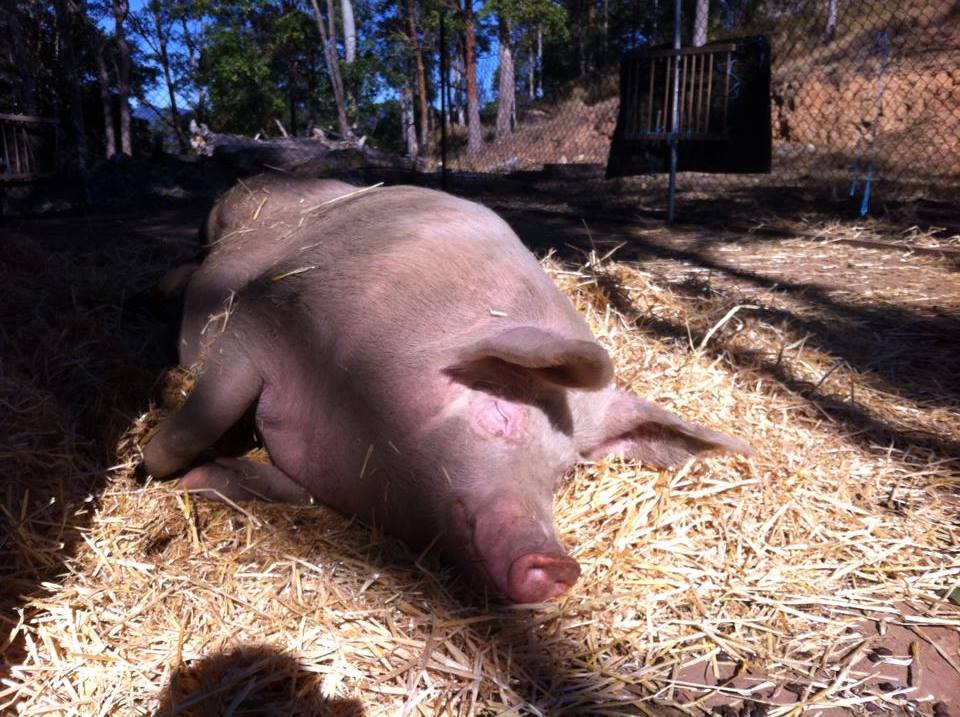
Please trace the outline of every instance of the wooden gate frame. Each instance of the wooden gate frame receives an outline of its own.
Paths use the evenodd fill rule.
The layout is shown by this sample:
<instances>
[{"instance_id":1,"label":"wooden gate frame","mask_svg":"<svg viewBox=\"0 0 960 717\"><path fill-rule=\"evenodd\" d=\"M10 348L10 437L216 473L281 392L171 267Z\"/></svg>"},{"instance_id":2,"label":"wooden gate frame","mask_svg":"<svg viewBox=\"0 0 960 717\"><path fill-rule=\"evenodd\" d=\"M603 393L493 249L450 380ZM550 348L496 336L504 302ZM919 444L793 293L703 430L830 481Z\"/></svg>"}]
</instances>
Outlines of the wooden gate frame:
<instances>
[{"instance_id":1,"label":"wooden gate frame","mask_svg":"<svg viewBox=\"0 0 960 717\"><path fill-rule=\"evenodd\" d=\"M57 163L58 145L56 129L57 121L52 119L18 114L0 114L0 160L3 164L0 173L0 183L13 182L27 182L45 178L55 174ZM48 125L53 127L54 142L52 167L48 169L38 167L37 159L34 154L34 146L27 128L31 125Z\"/></svg>"},{"instance_id":2,"label":"wooden gate frame","mask_svg":"<svg viewBox=\"0 0 960 717\"><path fill-rule=\"evenodd\" d=\"M627 90L628 111L625 117L624 140L667 140L671 138L670 126L673 108L672 87L674 67L679 56L679 95L677 100L679 109L678 139L714 140L721 141L728 139L728 115L732 56L737 48L736 44L728 43L691 48L650 50L643 53L641 58L649 58L649 63L635 61L628 65ZM714 74L723 72L723 92L717 92L719 103L713 91ZM647 101L640 106L641 82L648 82ZM654 88L662 85L663 89L662 103L655 103ZM654 105L659 105L655 114Z\"/></svg>"}]
</instances>

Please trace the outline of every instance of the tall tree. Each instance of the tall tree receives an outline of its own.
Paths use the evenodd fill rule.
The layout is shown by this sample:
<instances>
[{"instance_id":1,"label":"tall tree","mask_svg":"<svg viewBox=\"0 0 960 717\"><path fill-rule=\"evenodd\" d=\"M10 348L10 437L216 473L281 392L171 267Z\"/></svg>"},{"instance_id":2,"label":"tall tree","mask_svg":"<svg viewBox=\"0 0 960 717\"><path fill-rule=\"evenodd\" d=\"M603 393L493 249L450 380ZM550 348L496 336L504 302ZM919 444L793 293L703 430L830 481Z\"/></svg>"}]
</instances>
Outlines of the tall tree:
<instances>
[{"instance_id":1,"label":"tall tree","mask_svg":"<svg viewBox=\"0 0 960 717\"><path fill-rule=\"evenodd\" d=\"M827 0L827 20L823 38L825 43L829 43L835 38L836 32L838 0Z\"/></svg>"},{"instance_id":2,"label":"tall tree","mask_svg":"<svg viewBox=\"0 0 960 717\"><path fill-rule=\"evenodd\" d=\"M105 155L109 160L116 152L116 143L111 91L112 87L109 75L106 59L106 54L108 50L106 36L92 28L96 45L95 54L97 65L97 74L104 128L104 143Z\"/></svg>"},{"instance_id":3,"label":"tall tree","mask_svg":"<svg viewBox=\"0 0 960 717\"><path fill-rule=\"evenodd\" d=\"M177 88L174 80L169 46L174 20L170 7L162 0L150 0L143 12L132 16L133 26L141 36L151 51L155 62L160 66L167 92L170 116L169 122L176 138L180 153L186 153L188 148L187 138L181 120L177 100Z\"/></svg>"},{"instance_id":4,"label":"tall tree","mask_svg":"<svg viewBox=\"0 0 960 717\"><path fill-rule=\"evenodd\" d=\"M69 162L82 178L86 175L87 163L86 131L82 105L81 83L78 68L75 38L78 25L77 15L84 10L81 6L69 0L55 0L56 25L59 44L63 59L62 66L62 81L63 95L67 97L70 121L68 135L70 142L71 156Z\"/></svg>"},{"instance_id":5,"label":"tall tree","mask_svg":"<svg viewBox=\"0 0 960 717\"><path fill-rule=\"evenodd\" d=\"M127 42L124 28L129 12L129 0L112 0L112 5L114 20L114 40L116 47L118 98L120 107L120 143L122 154L132 156L132 124L130 103L131 85L131 51Z\"/></svg>"},{"instance_id":6,"label":"tall tree","mask_svg":"<svg viewBox=\"0 0 960 717\"><path fill-rule=\"evenodd\" d=\"M538 23L536 31L536 39L537 43L535 68L537 85L536 90L536 97L543 97L543 32L542 25Z\"/></svg>"},{"instance_id":7,"label":"tall tree","mask_svg":"<svg viewBox=\"0 0 960 717\"><path fill-rule=\"evenodd\" d=\"M176 0L173 12L180 25L180 39L187 51L185 66L180 76L181 86L185 84L195 87L195 99L193 103L193 114L200 121L205 120L206 106L206 89L199 80L200 72L200 65L199 48L204 40L204 33L205 1Z\"/></svg>"},{"instance_id":8,"label":"tall tree","mask_svg":"<svg viewBox=\"0 0 960 717\"><path fill-rule=\"evenodd\" d=\"M332 0L327 0L328 16L330 20L330 26L329 30L325 27L323 17L317 0L311 0L318 29L320 34L328 72L335 99L339 131L344 138L352 135L345 108L346 100L339 65L339 58L336 48L334 32Z\"/></svg>"},{"instance_id":9,"label":"tall tree","mask_svg":"<svg viewBox=\"0 0 960 717\"><path fill-rule=\"evenodd\" d=\"M709 0L696 0L696 7L694 21L692 44L693 47L700 47L706 45L709 19Z\"/></svg>"},{"instance_id":10,"label":"tall tree","mask_svg":"<svg viewBox=\"0 0 960 717\"><path fill-rule=\"evenodd\" d=\"M475 154L482 148L483 140L479 109L478 87L476 69L476 21L473 6L473 0L462 0L462 13L464 25L464 60L466 80L467 125L468 129L467 142L467 150L469 154Z\"/></svg>"},{"instance_id":11,"label":"tall tree","mask_svg":"<svg viewBox=\"0 0 960 717\"><path fill-rule=\"evenodd\" d=\"M498 97L496 124L496 139L502 140L513 132L513 124L515 117L516 93L516 81L512 47L513 43L512 32L512 21L507 13L501 12L498 17L499 63L499 74Z\"/></svg>"},{"instance_id":12,"label":"tall tree","mask_svg":"<svg viewBox=\"0 0 960 717\"><path fill-rule=\"evenodd\" d=\"M488 8L497 15L499 48L499 75L496 135L498 140L512 133L516 121L516 65L514 49L518 45L515 36L526 37L525 46L529 48L528 53L527 81L529 98L533 100L537 93L535 73L538 65L542 58L542 39L545 29L549 36L558 38L566 36L566 14L562 6L550 0L488 0Z\"/></svg>"},{"instance_id":13,"label":"tall tree","mask_svg":"<svg viewBox=\"0 0 960 717\"><path fill-rule=\"evenodd\" d=\"M429 136L429 118L427 106L427 99L426 76L422 44L419 38L413 0L406 0L406 13L408 37L414 56L416 71L417 88L420 116L420 128L419 143L422 148L427 148Z\"/></svg>"},{"instance_id":14,"label":"tall tree","mask_svg":"<svg viewBox=\"0 0 960 717\"><path fill-rule=\"evenodd\" d=\"M414 107L413 94L408 76L404 72L400 92L401 121L403 141L406 155L412 159L416 159L419 153L419 149L414 116Z\"/></svg>"},{"instance_id":15,"label":"tall tree","mask_svg":"<svg viewBox=\"0 0 960 717\"><path fill-rule=\"evenodd\" d=\"M2 10L5 18L11 44L12 58L14 65L18 71L20 95L20 107L25 114L32 115L37 115L35 64L33 54L29 51L20 18L21 10L17 2L13 1Z\"/></svg>"},{"instance_id":16,"label":"tall tree","mask_svg":"<svg viewBox=\"0 0 960 717\"><path fill-rule=\"evenodd\" d=\"M346 64L351 64L356 61L357 41L357 34L352 2L351 0L341 0L341 7L342 23L344 38L344 60Z\"/></svg>"}]
</instances>

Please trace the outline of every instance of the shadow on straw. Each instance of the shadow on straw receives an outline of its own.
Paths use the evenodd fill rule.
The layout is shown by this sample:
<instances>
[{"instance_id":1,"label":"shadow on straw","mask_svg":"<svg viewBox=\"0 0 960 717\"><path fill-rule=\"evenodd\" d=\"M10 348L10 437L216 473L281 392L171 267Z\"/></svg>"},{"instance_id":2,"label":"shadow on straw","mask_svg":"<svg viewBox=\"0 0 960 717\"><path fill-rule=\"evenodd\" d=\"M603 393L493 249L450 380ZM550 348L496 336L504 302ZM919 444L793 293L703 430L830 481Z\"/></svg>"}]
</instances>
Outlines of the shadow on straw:
<instances>
[{"instance_id":1,"label":"shadow on straw","mask_svg":"<svg viewBox=\"0 0 960 717\"><path fill-rule=\"evenodd\" d=\"M215 715L296 715L300 717L362 717L365 711L358 700L326 697L322 693L322 676L300 661L270 646L256 645L192 661L178 668L160 694L159 706L153 717L207 717Z\"/></svg>"}]
</instances>

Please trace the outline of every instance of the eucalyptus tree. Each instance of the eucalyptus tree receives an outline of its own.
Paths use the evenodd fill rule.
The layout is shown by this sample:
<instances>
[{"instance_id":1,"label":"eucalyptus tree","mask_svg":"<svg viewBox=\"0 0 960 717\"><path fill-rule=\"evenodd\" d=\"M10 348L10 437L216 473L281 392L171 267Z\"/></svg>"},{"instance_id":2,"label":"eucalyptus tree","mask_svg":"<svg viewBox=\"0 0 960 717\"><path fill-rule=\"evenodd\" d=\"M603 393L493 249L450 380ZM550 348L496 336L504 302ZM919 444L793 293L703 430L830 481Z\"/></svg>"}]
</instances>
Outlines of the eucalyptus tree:
<instances>
[{"instance_id":1,"label":"eucalyptus tree","mask_svg":"<svg viewBox=\"0 0 960 717\"><path fill-rule=\"evenodd\" d=\"M174 64L174 51L171 46L177 26L176 7L167 0L150 0L138 11L130 15L132 29L137 33L149 51L147 58L159 66L163 77L168 99L169 122L177 141L180 152L185 153L189 147L177 103L178 84L175 79Z\"/></svg>"},{"instance_id":2,"label":"eucalyptus tree","mask_svg":"<svg viewBox=\"0 0 960 717\"><path fill-rule=\"evenodd\" d=\"M129 14L129 0L111 0L114 23L114 33L113 40L116 48L115 52L118 93L118 98L120 106L120 148L122 153L128 156L132 155L132 117L130 104L131 88L131 50L126 38L126 31L125 27Z\"/></svg>"},{"instance_id":3,"label":"eucalyptus tree","mask_svg":"<svg viewBox=\"0 0 960 717\"><path fill-rule=\"evenodd\" d=\"M529 48L528 70L529 76L529 87L533 87L533 78L537 65L542 69L542 44L544 35L555 41L561 41L569 37L566 24L567 16L565 8L552 0L488 0L485 12L496 17L498 34L498 53L499 65L498 98L496 122L496 136L499 140L513 132L516 119L516 49L521 42Z\"/></svg>"}]
</instances>

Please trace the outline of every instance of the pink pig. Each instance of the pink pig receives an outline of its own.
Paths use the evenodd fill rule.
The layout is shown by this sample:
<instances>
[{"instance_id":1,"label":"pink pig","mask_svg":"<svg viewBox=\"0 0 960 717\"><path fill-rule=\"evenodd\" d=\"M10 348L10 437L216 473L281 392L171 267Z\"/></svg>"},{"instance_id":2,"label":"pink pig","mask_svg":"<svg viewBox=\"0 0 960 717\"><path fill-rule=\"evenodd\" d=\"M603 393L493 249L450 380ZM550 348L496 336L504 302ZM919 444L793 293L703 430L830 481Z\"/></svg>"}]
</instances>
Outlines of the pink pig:
<instances>
[{"instance_id":1,"label":"pink pig","mask_svg":"<svg viewBox=\"0 0 960 717\"><path fill-rule=\"evenodd\" d=\"M559 482L574 464L617 452L657 466L674 466L703 451L750 452L742 441L690 423L631 394L611 388L612 364L581 318L504 221L481 205L435 191L409 186L358 189L340 182L264 175L237 185L215 205L206 226L209 255L188 282L179 355L184 366L203 358L203 371L183 409L166 420L144 450L145 468L156 477L169 476L187 467L250 410L273 465L225 457L191 468L180 481L185 488L211 490L235 500L258 498L297 503L313 499L383 528L419 550L436 540L447 555L476 571L512 602L541 602L564 593L577 581L581 569L559 542L553 526L552 501Z\"/></svg>"}]
</instances>

